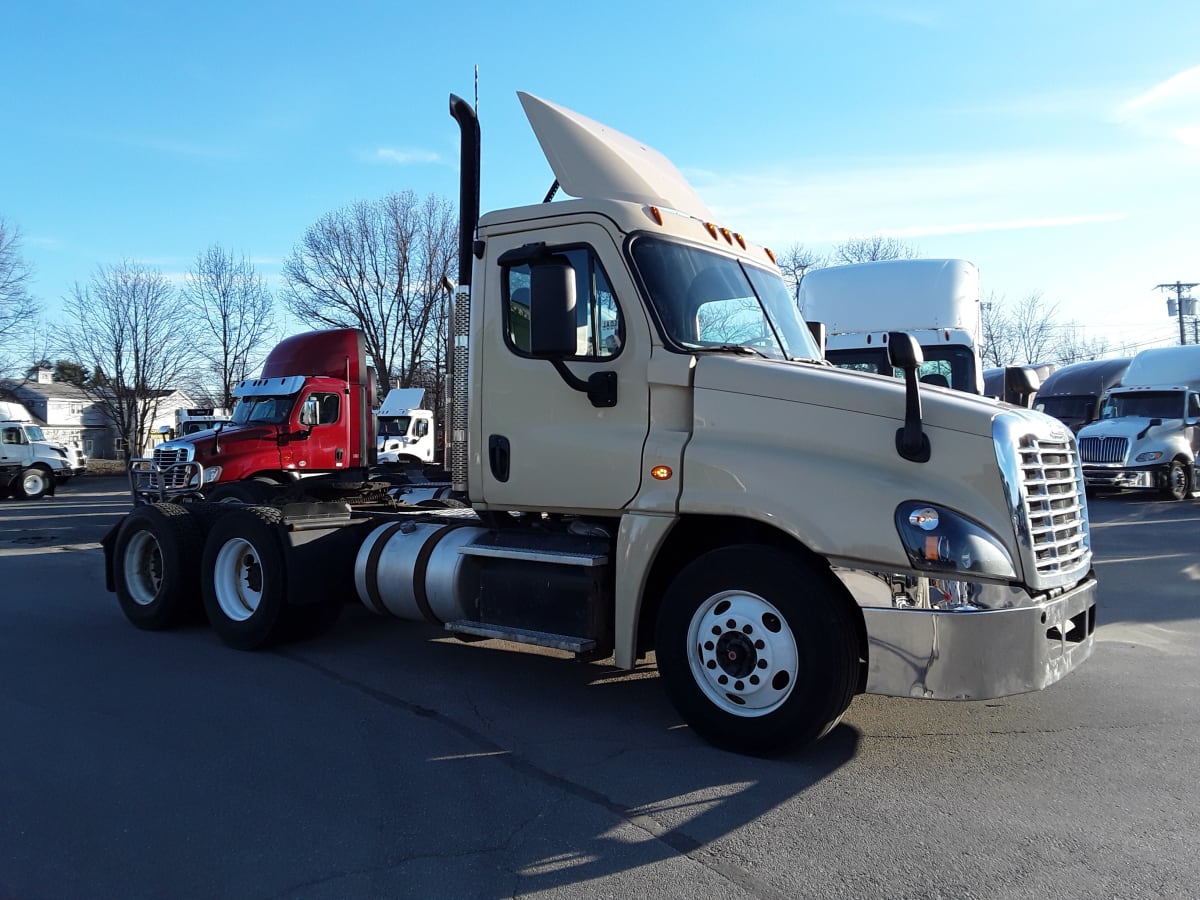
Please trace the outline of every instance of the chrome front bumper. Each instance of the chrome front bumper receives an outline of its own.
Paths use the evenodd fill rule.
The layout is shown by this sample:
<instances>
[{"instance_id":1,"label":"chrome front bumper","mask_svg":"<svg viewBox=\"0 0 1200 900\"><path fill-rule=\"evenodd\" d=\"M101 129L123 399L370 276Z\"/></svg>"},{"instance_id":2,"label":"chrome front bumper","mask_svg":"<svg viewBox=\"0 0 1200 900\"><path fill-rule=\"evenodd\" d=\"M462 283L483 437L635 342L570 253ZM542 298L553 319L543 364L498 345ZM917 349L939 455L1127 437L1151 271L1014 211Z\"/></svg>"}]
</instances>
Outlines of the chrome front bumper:
<instances>
[{"instance_id":1,"label":"chrome front bumper","mask_svg":"<svg viewBox=\"0 0 1200 900\"><path fill-rule=\"evenodd\" d=\"M868 635L869 663L865 692L892 696L952 700L979 700L1041 690L1064 677L1090 655L1094 644L1096 579L1091 575L1070 591L1041 604L1008 609L969 611L946 611L868 607L862 609Z\"/></svg>"},{"instance_id":2,"label":"chrome front bumper","mask_svg":"<svg viewBox=\"0 0 1200 900\"><path fill-rule=\"evenodd\" d=\"M1162 467L1129 469L1123 468L1104 468L1084 465L1083 471L1087 487L1145 489L1156 488L1160 483L1159 472Z\"/></svg>"}]
</instances>

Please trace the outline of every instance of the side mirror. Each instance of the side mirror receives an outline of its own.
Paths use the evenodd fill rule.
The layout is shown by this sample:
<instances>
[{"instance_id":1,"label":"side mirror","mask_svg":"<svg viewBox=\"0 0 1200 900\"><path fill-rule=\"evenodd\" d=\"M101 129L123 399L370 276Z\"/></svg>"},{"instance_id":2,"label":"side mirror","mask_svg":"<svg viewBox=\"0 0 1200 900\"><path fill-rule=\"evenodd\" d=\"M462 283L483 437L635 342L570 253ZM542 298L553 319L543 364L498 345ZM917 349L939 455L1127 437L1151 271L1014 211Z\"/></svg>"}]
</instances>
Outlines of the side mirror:
<instances>
[{"instance_id":1,"label":"side mirror","mask_svg":"<svg viewBox=\"0 0 1200 900\"><path fill-rule=\"evenodd\" d=\"M905 332L889 332L887 340L888 361L891 367L903 369L906 394L905 423L896 433L896 449L900 456L913 462L924 463L930 459L931 449L928 437L923 431L922 413L917 372L924 361L923 352L919 344L913 336Z\"/></svg>"},{"instance_id":2,"label":"side mirror","mask_svg":"<svg viewBox=\"0 0 1200 900\"><path fill-rule=\"evenodd\" d=\"M1039 388L1041 382L1036 370L1027 366L1009 366L1004 369L1004 382L1003 399L1007 402L1022 406L1028 406L1033 396Z\"/></svg>"},{"instance_id":3,"label":"side mirror","mask_svg":"<svg viewBox=\"0 0 1200 900\"><path fill-rule=\"evenodd\" d=\"M318 414L315 405L306 401L300 410L299 419L299 424L306 427L310 428L316 425L318 421Z\"/></svg>"},{"instance_id":4,"label":"side mirror","mask_svg":"<svg viewBox=\"0 0 1200 900\"><path fill-rule=\"evenodd\" d=\"M825 357L827 332L825 324L821 322L806 321L807 327L817 344L822 358Z\"/></svg>"},{"instance_id":5,"label":"side mirror","mask_svg":"<svg viewBox=\"0 0 1200 900\"><path fill-rule=\"evenodd\" d=\"M530 354L535 358L548 360L561 359L575 355L577 351L577 331L575 274L571 265L560 259L535 264L530 266Z\"/></svg>"}]
</instances>

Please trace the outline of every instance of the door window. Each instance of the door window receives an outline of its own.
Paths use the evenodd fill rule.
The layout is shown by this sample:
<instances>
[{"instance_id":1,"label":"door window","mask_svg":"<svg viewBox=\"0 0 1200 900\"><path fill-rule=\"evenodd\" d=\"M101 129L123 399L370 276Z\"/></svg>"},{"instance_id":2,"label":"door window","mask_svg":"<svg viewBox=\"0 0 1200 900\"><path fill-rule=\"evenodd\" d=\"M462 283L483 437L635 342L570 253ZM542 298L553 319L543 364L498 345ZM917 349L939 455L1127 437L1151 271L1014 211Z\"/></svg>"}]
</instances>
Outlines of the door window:
<instances>
[{"instance_id":1,"label":"door window","mask_svg":"<svg viewBox=\"0 0 1200 900\"><path fill-rule=\"evenodd\" d=\"M566 257L575 273L577 321L577 350L574 359L602 359L616 356L624 342L624 325L620 309L607 278L594 252L587 246L567 249L554 248L555 256ZM504 269L504 284L506 339L511 348L523 355L529 352L530 267L525 264Z\"/></svg>"}]
</instances>

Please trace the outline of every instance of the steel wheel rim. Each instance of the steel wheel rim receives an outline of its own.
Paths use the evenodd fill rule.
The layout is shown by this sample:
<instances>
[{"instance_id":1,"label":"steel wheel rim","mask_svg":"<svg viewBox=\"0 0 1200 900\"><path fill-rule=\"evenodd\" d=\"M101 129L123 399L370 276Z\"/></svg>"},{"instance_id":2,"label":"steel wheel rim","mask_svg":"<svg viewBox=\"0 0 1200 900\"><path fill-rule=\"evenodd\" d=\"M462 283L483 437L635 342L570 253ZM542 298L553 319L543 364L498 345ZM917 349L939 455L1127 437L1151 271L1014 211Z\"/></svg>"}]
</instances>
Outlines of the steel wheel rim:
<instances>
[{"instance_id":1,"label":"steel wheel rim","mask_svg":"<svg viewBox=\"0 0 1200 900\"><path fill-rule=\"evenodd\" d=\"M35 494L40 493L45 490L46 484L45 476L39 472L36 471L25 474L22 479L22 488L26 494Z\"/></svg>"},{"instance_id":2,"label":"steel wheel rim","mask_svg":"<svg viewBox=\"0 0 1200 900\"><path fill-rule=\"evenodd\" d=\"M163 580L163 557L158 541L152 533L142 530L135 533L127 544L124 556L124 570L126 574L126 583L131 599L140 606L149 606L158 598Z\"/></svg>"},{"instance_id":3,"label":"steel wheel rim","mask_svg":"<svg viewBox=\"0 0 1200 900\"><path fill-rule=\"evenodd\" d=\"M712 595L693 613L688 632L688 661L694 681L707 698L722 711L739 717L752 718L770 714L786 702L795 688L799 661L799 651L794 634L781 612L766 599L747 591L733 590Z\"/></svg>"},{"instance_id":4,"label":"steel wheel rim","mask_svg":"<svg viewBox=\"0 0 1200 900\"><path fill-rule=\"evenodd\" d=\"M243 622L253 616L261 604L263 593L263 573L260 559L255 547L244 539L234 538L227 541L218 552L214 565L214 589L217 602L223 614L232 621Z\"/></svg>"}]
</instances>

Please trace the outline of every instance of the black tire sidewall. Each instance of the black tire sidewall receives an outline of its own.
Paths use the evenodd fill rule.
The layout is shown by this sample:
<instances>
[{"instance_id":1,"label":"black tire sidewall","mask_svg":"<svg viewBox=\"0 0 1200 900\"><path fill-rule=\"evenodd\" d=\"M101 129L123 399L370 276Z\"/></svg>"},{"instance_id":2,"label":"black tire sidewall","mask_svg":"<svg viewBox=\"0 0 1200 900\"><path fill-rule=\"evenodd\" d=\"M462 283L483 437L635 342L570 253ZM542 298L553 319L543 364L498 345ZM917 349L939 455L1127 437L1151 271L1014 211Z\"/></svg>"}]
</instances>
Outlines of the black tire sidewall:
<instances>
[{"instance_id":1,"label":"black tire sidewall","mask_svg":"<svg viewBox=\"0 0 1200 900\"><path fill-rule=\"evenodd\" d=\"M203 542L202 533L181 506L172 503L137 506L122 522L114 546L114 586L122 611L135 626L148 630L161 630L176 624L200 611L199 566ZM137 603L129 589L125 558L130 543L136 535L148 531L158 545L162 560L162 582L153 601L147 604Z\"/></svg>"},{"instance_id":2,"label":"black tire sidewall","mask_svg":"<svg viewBox=\"0 0 1200 900\"><path fill-rule=\"evenodd\" d=\"M204 608L210 623L224 643L238 649L250 650L268 645L279 638L286 617L287 597L286 545L279 522L281 516L277 510L259 507L235 507L229 513L222 515L213 522L205 545L201 567L201 584ZM222 549L231 539L242 539L253 547L261 569L263 585L258 607L247 619L239 621L226 616L218 600L215 583L215 565Z\"/></svg>"},{"instance_id":3,"label":"black tire sidewall","mask_svg":"<svg viewBox=\"0 0 1200 900\"><path fill-rule=\"evenodd\" d=\"M659 670L671 700L696 733L715 745L738 752L769 755L819 739L837 722L853 696L858 661L857 638L836 578L829 570L789 552L768 547L746 545L721 548L703 555L685 567L667 589L659 614L656 637L656 654ZM797 644L798 660L793 691L779 709L761 716L737 716L718 707L700 688L690 668L687 638L693 614L713 595L726 590L742 590L767 600L783 615Z\"/></svg>"}]
</instances>

